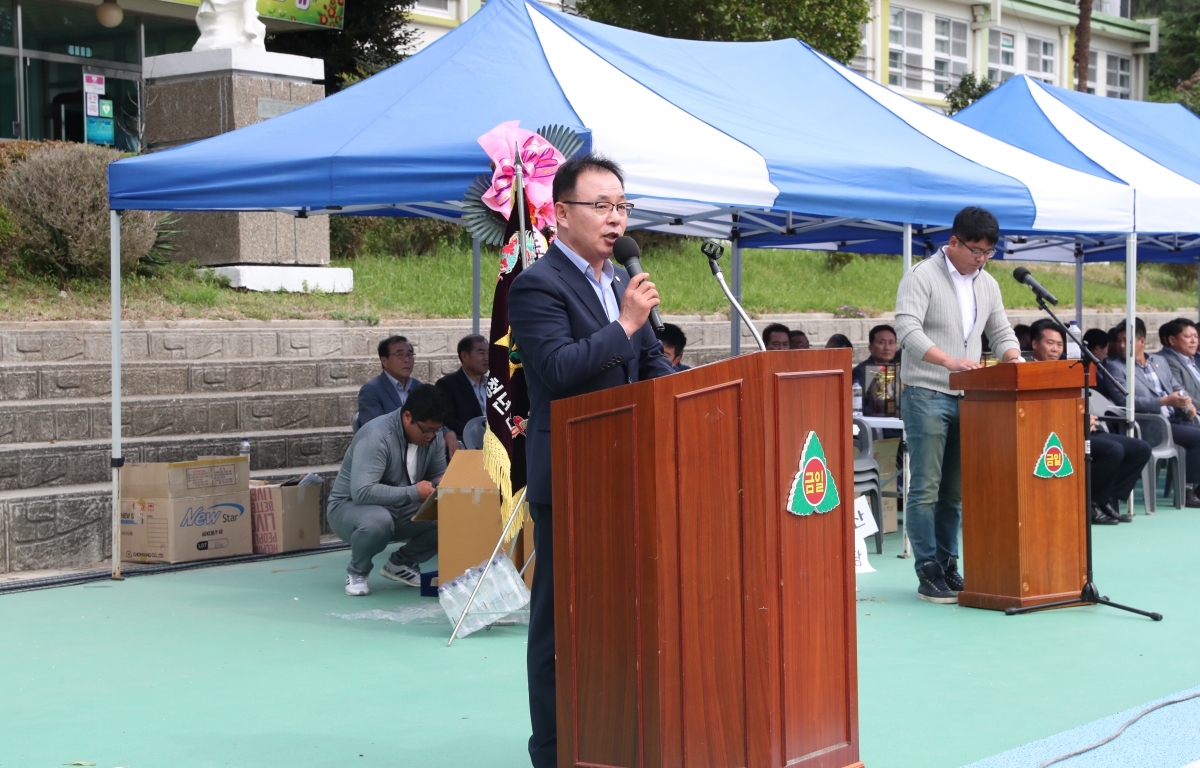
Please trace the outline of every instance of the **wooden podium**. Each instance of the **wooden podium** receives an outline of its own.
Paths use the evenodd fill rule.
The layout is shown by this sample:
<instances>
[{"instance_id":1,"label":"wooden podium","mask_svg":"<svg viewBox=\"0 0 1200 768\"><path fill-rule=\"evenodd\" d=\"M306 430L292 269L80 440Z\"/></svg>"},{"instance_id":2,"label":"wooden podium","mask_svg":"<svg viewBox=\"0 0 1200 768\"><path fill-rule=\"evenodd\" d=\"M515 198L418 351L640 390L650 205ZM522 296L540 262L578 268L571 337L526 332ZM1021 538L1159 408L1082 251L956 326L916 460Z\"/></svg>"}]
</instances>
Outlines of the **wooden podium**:
<instances>
[{"instance_id":1,"label":"wooden podium","mask_svg":"<svg viewBox=\"0 0 1200 768\"><path fill-rule=\"evenodd\" d=\"M850 368L849 350L759 352L661 378L553 403L555 593L559 766L755 768L859 766L858 749ZM841 501L831 510L801 515L787 511L788 504L832 503L831 490ZM796 502L793 487L804 453L808 458ZM824 448L825 464L812 461L816 441Z\"/></svg>"},{"instance_id":2,"label":"wooden podium","mask_svg":"<svg viewBox=\"0 0 1200 768\"><path fill-rule=\"evenodd\" d=\"M965 590L959 594L959 605L999 610L1077 598L1086 580L1085 460L1083 430L1083 367L1076 361L1064 361L1000 365L950 375L950 386L966 392L960 408L962 466L963 550Z\"/></svg>"}]
</instances>

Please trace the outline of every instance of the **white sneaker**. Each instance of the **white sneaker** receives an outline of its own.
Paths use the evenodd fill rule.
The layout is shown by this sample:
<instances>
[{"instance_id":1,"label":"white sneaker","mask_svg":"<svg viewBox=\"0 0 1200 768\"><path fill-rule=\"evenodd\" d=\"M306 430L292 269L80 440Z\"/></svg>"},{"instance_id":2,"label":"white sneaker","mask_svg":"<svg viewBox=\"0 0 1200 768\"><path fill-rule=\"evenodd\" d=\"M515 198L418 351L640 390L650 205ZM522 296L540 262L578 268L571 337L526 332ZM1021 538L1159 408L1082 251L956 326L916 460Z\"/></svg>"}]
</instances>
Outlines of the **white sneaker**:
<instances>
[{"instance_id":1,"label":"white sneaker","mask_svg":"<svg viewBox=\"0 0 1200 768\"><path fill-rule=\"evenodd\" d=\"M345 590L346 594L352 596L365 596L370 594L370 590L368 584L368 578L365 576L360 576L352 574L347 574Z\"/></svg>"},{"instance_id":2,"label":"white sneaker","mask_svg":"<svg viewBox=\"0 0 1200 768\"><path fill-rule=\"evenodd\" d=\"M390 560L383 565L380 572L382 576L391 580L399 582L411 587L420 587L421 583L421 573L418 568L413 567L406 564L394 564Z\"/></svg>"}]
</instances>

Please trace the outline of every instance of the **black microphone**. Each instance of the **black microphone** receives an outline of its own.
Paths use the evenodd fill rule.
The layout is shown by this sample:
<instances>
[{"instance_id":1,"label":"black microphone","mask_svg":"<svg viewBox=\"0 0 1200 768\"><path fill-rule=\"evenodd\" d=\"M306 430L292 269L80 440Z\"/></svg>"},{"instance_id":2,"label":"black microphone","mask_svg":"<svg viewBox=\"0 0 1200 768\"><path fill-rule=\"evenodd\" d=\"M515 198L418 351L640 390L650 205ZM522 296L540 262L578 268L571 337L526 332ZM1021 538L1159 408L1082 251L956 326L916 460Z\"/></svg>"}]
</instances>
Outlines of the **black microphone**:
<instances>
[{"instance_id":1,"label":"black microphone","mask_svg":"<svg viewBox=\"0 0 1200 768\"><path fill-rule=\"evenodd\" d=\"M1026 285L1031 288L1036 295L1054 305L1058 304L1057 298L1045 288L1033 277L1028 269L1023 267L1019 267L1014 270L1013 275L1018 282Z\"/></svg>"},{"instance_id":2,"label":"black microphone","mask_svg":"<svg viewBox=\"0 0 1200 768\"><path fill-rule=\"evenodd\" d=\"M614 257L627 271L631 278L645 272L640 263L640 248L635 240L628 236L621 236L614 242L613 251ZM664 327L657 307L651 307L649 318L652 328L657 332L661 332Z\"/></svg>"}]
</instances>

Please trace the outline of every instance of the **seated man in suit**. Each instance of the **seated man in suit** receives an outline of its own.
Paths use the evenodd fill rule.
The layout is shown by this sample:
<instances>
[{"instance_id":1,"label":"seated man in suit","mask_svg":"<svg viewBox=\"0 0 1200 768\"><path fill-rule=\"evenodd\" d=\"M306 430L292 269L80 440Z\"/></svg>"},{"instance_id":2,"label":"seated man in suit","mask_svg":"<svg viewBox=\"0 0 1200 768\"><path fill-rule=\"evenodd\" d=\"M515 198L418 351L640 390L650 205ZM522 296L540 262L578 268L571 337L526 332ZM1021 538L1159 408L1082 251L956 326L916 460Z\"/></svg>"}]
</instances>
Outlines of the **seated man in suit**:
<instances>
[{"instance_id":1,"label":"seated man in suit","mask_svg":"<svg viewBox=\"0 0 1200 768\"><path fill-rule=\"evenodd\" d=\"M393 542L406 541L380 569L383 577L414 587L420 587L420 565L437 554L437 522L412 519L439 482L447 467L442 427L450 408L443 394L436 387L420 385L411 391L401 409L369 422L360 429L351 442L328 498L328 521L335 534L351 545L351 560L348 566L345 591L349 596L369 595L368 577L373 568L373 558Z\"/></svg>"},{"instance_id":2,"label":"seated man in suit","mask_svg":"<svg viewBox=\"0 0 1200 768\"><path fill-rule=\"evenodd\" d=\"M484 415L487 401L488 365L488 342L482 335L469 335L460 340L456 349L461 366L458 370L439 379L435 384L446 395L452 406L452 413L445 424L455 435L462 435L466 423L472 419Z\"/></svg>"},{"instance_id":3,"label":"seated man in suit","mask_svg":"<svg viewBox=\"0 0 1200 768\"><path fill-rule=\"evenodd\" d=\"M674 371L678 372L690 369L690 366L683 364L681 360L686 346L687 340L686 336L679 326L671 323L663 323L663 331L655 333L663 346L663 352Z\"/></svg>"},{"instance_id":4,"label":"seated man in suit","mask_svg":"<svg viewBox=\"0 0 1200 768\"><path fill-rule=\"evenodd\" d=\"M397 410L402 407L413 389L420 386L421 382L412 376L415 359L414 348L407 338L396 335L379 342L378 350L382 371L379 375L365 383L360 389L358 397L358 407L359 427L364 426L375 418Z\"/></svg>"},{"instance_id":5,"label":"seated man in suit","mask_svg":"<svg viewBox=\"0 0 1200 768\"><path fill-rule=\"evenodd\" d=\"M871 328L869 332L868 358L857 365L852 369L852 381L858 381L865 389L870 383L865 381L865 369L867 365L898 364L899 360L897 354L898 350L897 339L894 328L890 325L884 324Z\"/></svg>"},{"instance_id":6,"label":"seated man in suit","mask_svg":"<svg viewBox=\"0 0 1200 768\"><path fill-rule=\"evenodd\" d=\"M793 350L804 350L811 349L811 343L806 333L801 330L789 330L789 348Z\"/></svg>"},{"instance_id":7,"label":"seated man in suit","mask_svg":"<svg viewBox=\"0 0 1200 768\"><path fill-rule=\"evenodd\" d=\"M1189 395L1185 392L1172 373L1170 368L1161 358L1145 354L1146 327L1139 317L1135 322L1134 373L1136 378L1135 397L1135 411L1139 413L1160 413L1169 420L1173 440L1187 450L1185 478L1189 485L1184 504L1189 507L1200 507L1200 500L1195 491L1195 485L1200 482L1200 426L1195 425L1196 409ZM1113 379L1124 386L1128 378L1124 360L1111 360L1108 367ZM1125 328L1121 328L1121 334L1125 336Z\"/></svg>"},{"instance_id":8,"label":"seated man in suit","mask_svg":"<svg viewBox=\"0 0 1200 768\"><path fill-rule=\"evenodd\" d=\"M415 359L414 347L404 336L392 336L378 343L378 352L382 368L381 374L365 383L360 389L358 396L358 409L355 430L360 429L373 420L402 408L411 392L423 384L412 375ZM457 433L445 426L442 431L447 451L447 460L452 457L458 446Z\"/></svg>"},{"instance_id":9,"label":"seated man in suit","mask_svg":"<svg viewBox=\"0 0 1200 768\"><path fill-rule=\"evenodd\" d=\"M1195 323L1188 319L1180 317L1163 324L1158 331L1164 349L1154 355L1167 363L1177 381L1194 401L1200 400L1200 368L1197 367L1194 356L1200 343L1200 338Z\"/></svg>"},{"instance_id":10,"label":"seated man in suit","mask_svg":"<svg viewBox=\"0 0 1200 768\"><path fill-rule=\"evenodd\" d=\"M1091 476L1092 496L1091 523L1103 525L1114 525L1120 522L1132 522L1132 514L1119 514L1118 504L1121 499L1127 499L1151 454L1151 447L1145 441L1120 434L1112 434L1098 430L1099 420L1092 414L1089 429L1093 462ZM1035 362L1056 361L1062 358L1064 347L1064 335L1062 327L1046 317L1033 323L1030 329L1031 345Z\"/></svg>"},{"instance_id":11,"label":"seated man in suit","mask_svg":"<svg viewBox=\"0 0 1200 768\"><path fill-rule=\"evenodd\" d=\"M611 262L614 242L624 233L632 205L625 200L623 174L616 162L588 153L570 158L558 168L553 181L553 197L559 235L546 254L514 279L509 296L509 319L527 380L530 406L526 445L528 471L527 496L533 520L537 561L531 597L527 653L531 726L530 755L534 768L552 768L557 765L557 739L554 619L552 476L550 402L673 373L647 320L651 309L659 303L657 292L645 273L631 279L626 271ZM627 482L628 478L613 478L611 482Z\"/></svg>"},{"instance_id":12,"label":"seated man in suit","mask_svg":"<svg viewBox=\"0 0 1200 768\"><path fill-rule=\"evenodd\" d=\"M764 328L762 332L762 338L767 350L785 350L793 348L791 342L791 332L787 327L779 323L771 323Z\"/></svg>"}]
</instances>

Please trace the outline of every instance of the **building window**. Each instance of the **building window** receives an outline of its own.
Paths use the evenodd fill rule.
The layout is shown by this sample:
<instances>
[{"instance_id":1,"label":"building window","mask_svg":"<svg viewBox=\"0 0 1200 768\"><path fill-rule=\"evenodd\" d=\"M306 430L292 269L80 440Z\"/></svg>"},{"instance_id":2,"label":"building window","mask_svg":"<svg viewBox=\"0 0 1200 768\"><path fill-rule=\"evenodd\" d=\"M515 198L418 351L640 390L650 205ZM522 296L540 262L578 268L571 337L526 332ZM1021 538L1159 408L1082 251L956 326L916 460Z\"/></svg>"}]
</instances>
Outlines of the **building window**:
<instances>
[{"instance_id":1,"label":"building window","mask_svg":"<svg viewBox=\"0 0 1200 768\"><path fill-rule=\"evenodd\" d=\"M901 86L911 90L921 90L923 78L923 45L922 32L923 16L921 12L892 7L889 16L889 85Z\"/></svg>"},{"instance_id":2,"label":"building window","mask_svg":"<svg viewBox=\"0 0 1200 768\"><path fill-rule=\"evenodd\" d=\"M447 14L450 10L450 0L417 0L416 7L421 11L432 11L442 14Z\"/></svg>"},{"instance_id":3,"label":"building window","mask_svg":"<svg viewBox=\"0 0 1200 768\"><path fill-rule=\"evenodd\" d=\"M1090 94L1095 94L1096 90L1096 81L1098 66L1098 52L1095 50L1089 50L1089 63L1087 77L1087 85L1086 92Z\"/></svg>"},{"instance_id":4,"label":"building window","mask_svg":"<svg viewBox=\"0 0 1200 768\"><path fill-rule=\"evenodd\" d=\"M1055 68L1055 42L1030 36L1027 36L1027 62L1026 71L1029 76L1042 81L1053 84Z\"/></svg>"},{"instance_id":5,"label":"building window","mask_svg":"<svg viewBox=\"0 0 1200 768\"><path fill-rule=\"evenodd\" d=\"M1106 89L1106 95L1110 98L1130 99L1131 95L1131 85L1132 63L1131 58L1107 54Z\"/></svg>"},{"instance_id":6,"label":"building window","mask_svg":"<svg viewBox=\"0 0 1200 768\"><path fill-rule=\"evenodd\" d=\"M865 24L860 30L860 38L862 41L859 49L849 64L850 69L866 77L871 78L871 73L870 68L871 58L869 54L868 39L868 30Z\"/></svg>"},{"instance_id":7,"label":"building window","mask_svg":"<svg viewBox=\"0 0 1200 768\"><path fill-rule=\"evenodd\" d=\"M988 38L988 78L996 85L1004 82L1015 74L1015 33L990 28Z\"/></svg>"},{"instance_id":8,"label":"building window","mask_svg":"<svg viewBox=\"0 0 1200 768\"><path fill-rule=\"evenodd\" d=\"M967 46L968 22L939 17L935 17L935 41L934 90L938 93L946 93L956 87L963 74L967 71Z\"/></svg>"}]
</instances>

